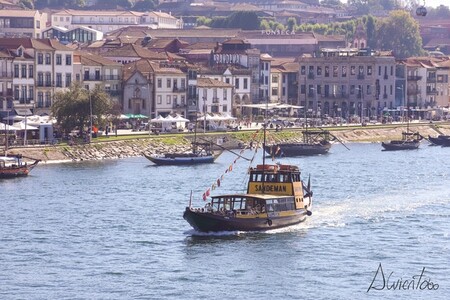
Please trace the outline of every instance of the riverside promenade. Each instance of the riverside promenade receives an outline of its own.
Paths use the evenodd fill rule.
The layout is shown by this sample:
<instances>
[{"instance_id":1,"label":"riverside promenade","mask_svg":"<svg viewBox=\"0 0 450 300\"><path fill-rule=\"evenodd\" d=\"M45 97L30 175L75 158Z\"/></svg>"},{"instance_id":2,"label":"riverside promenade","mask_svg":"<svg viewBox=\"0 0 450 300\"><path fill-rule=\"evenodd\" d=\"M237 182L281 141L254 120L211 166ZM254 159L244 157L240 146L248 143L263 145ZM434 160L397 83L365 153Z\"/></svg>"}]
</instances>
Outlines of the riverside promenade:
<instances>
[{"instance_id":1,"label":"riverside promenade","mask_svg":"<svg viewBox=\"0 0 450 300\"><path fill-rule=\"evenodd\" d=\"M40 160L44 163L55 163L73 161L112 159L118 159L127 157L140 156L144 153L155 154L177 152L190 150L190 144L194 137L193 133L188 132L155 134L148 131L135 131L123 129L107 136L103 135L93 139L91 143L77 143L73 145L62 143L51 145L40 145L18 146L8 149L8 154L20 154ZM378 143L393 139L399 139L406 128L406 123L395 123L393 124L370 124L366 126L354 124L330 127L319 127L329 131L343 143L365 142ZM221 141L224 148L235 149L240 145L249 143L257 130L261 130L261 124L253 123L248 126L242 126L239 131L197 132L197 138L214 142ZM412 121L409 126L410 131L416 131L425 137L443 134L450 135L450 122L421 123ZM269 129L269 135L279 141L300 141L303 128L299 127L289 127L281 130ZM422 144L428 144L425 140Z\"/></svg>"}]
</instances>

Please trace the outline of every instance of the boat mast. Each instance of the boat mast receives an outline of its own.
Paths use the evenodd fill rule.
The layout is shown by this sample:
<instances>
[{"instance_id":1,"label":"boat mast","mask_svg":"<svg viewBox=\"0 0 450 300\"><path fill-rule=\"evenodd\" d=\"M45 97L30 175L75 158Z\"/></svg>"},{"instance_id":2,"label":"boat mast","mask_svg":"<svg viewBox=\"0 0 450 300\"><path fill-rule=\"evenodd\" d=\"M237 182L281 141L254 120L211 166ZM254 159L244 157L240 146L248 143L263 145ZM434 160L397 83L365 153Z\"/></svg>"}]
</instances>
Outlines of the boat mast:
<instances>
[{"instance_id":1,"label":"boat mast","mask_svg":"<svg viewBox=\"0 0 450 300\"><path fill-rule=\"evenodd\" d=\"M305 127L305 132L303 135L303 139L305 143L307 143L308 135L307 137L308 125L307 115L308 105L308 101L307 96L308 90L306 80L306 75L304 80L305 84L305 104L304 109ZM306 71L305 73L306 74Z\"/></svg>"}]
</instances>

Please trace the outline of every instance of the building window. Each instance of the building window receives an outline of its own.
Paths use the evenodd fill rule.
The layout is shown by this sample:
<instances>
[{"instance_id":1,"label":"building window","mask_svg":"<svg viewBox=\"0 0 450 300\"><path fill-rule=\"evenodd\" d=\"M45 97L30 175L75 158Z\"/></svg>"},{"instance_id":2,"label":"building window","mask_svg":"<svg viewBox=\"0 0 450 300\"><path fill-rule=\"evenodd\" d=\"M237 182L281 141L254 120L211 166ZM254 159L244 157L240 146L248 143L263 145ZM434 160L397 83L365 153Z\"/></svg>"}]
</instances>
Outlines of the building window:
<instances>
[{"instance_id":1,"label":"building window","mask_svg":"<svg viewBox=\"0 0 450 300\"><path fill-rule=\"evenodd\" d=\"M162 104L162 97L163 96L159 95L157 97L157 104Z\"/></svg>"},{"instance_id":2,"label":"building window","mask_svg":"<svg viewBox=\"0 0 450 300\"><path fill-rule=\"evenodd\" d=\"M239 89L239 78L235 78L235 88L238 89Z\"/></svg>"},{"instance_id":3,"label":"building window","mask_svg":"<svg viewBox=\"0 0 450 300\"><path fill-rule=\"evenodd\" d=\"M45 107L51 107L51 94L50 92L46 92L45 95Z\"/></svg>"},{"instance_id":4,"label":"building window","mask_svg":"<svg viewBox=\"0 0 450 300\"><path fill-rule=\"evenodd\" d=\"M338 77L338 66L333 66L333 77Z\"/></svg>"},{"instance_id":5,"label":"building window","mask_svg":"<svg viewBox=\"0 0 450 300\"><path fill-rule=\"evenodd\" d=\"M223 89L223 99L226 100L228 99L228 90L227 89Z\"/></svg>"},{"instance_id":6,"label":"building window","mask_svg":"<svg viewBox=\"0 0 450 300\"><path fill-rule=\"evenodd\" d=\"M38 108L42 108L44 106L43 93L44 92L38 92L37 102L37 106Z\"/></svg>"},{"instance_id":7,"label":"building window","mask_svg":"<svg viewBox=\"0 0 450 300\"><path fill-rule=\"evenodd\" d=\"M38 72L38 80L37 84L38 86L42 86L44 85L43 80L43 74L42 72Z\"/></svg>"},{"instance_id":8,"label":"building window","mask_svg":"<svg viewBox=\"0 0 450 300\"><path fill-rule=\"evenodd\" d=\"M162 79L159 78L157 81L157 88L161 88L162 86Z\"/></svg>"},{"instance_id":9,"label":"building window","mask_svg":"<svg viewBox=\"0 0 450 300\"><path fill-rule=\"evenodd\" d=\"M48 71L45 75L45 86L50 87L51 85L51 73L49 72Z\"/></svg>"},{"instance_id":10,"label":"building window","mask_svg":"<svg viewBox=\"0 0 450 300\"><path fill-rule=\"evenodd\" d=\"M169 77L167 80L167 88L171 88L171 80ZM168 102L167 104L169 104Z\"/></svg>"},{"instance_id":11,"label":"building window","mask_svg":"<svg viewBox=\"0 0 450 300\"><path fill-rule=\"evenodd\" d=\"M15 78L19 78L19 66L20 65L16 64L14 66L14 76Z\"/></svg>"},{"instance_id":12,"label":"building window","mask_svg":"<svg viewBox=\"0 0 450 300\"><path fill-rule=\"evenodd\" d=\"M306 66L301 66L301 75L305 75L306 73Z\"/></svg>"},{"instance_id":13,"label":"building window","mask_svg":"<svg viewBox=\"0 0 450 300\"><path fill-rule=\"evenodd\" d=\"M50 65L51 63L51 55L48 53L46 53L45 58L45 63L46 65Z\"/></svg>"},{"instance_id":14,"label":"building window","mask_svg":"<svg viewBox=\"0 0 450 300\"><path fill-rule=\"evenodd\" d=\"M28 101L27 103L31 102L30 101L34 100L34 87L32 86L30 86L29 89Z\"/></svg>"},{"instance_id":15,"label":"building window","mask_svg":"<svg viewBox=\"0 0 450 300\"><path fill-rule=\"evenodd\" d=\"M351 66L350 69L350 73L351 75L355 75L356 73L356 67L355 66Z\"/></svg>"},{"instance_id":16,"label":"building window","mask_svg":"<svg viewBox=\"0 0 450 300\"><path fill-rule=\"evenodd\" d=\"M370 76L372 75L372 66L367 66L367 75Z\"/></svg>"},{"instance_id":17,"label":"building window","mask_svg":"<svg viewBox=\"0 0 450 300\"><path fill-rule=\"evenodd\" d=\"M56 57L56 65L62 65L62 56L61 54L57 54Z\"/></svg>"},{"instance_id":18,"label":"building window","mask_svg":"<svg viewBox=\"0 0 450 300\"><path fill-rule=\"evenodd\" d=\"M56 73L56 87L62 87L62 74L60 73Z\"/></svg>"},{"instance_id":19,"label":"building window","mask_svg":"<svg viewBox=\"0 0 450 300\"><path fill-rule=\"evenodd\" d=\"M342 66L341 73L342 71L341 75L342 73L342 77L346 77L347 75L347 66Z\"/></svg>"},{"instance_id":20,"label":"building window","mask_svg":"<svg viewBox=\"0 0 450 300\"><path fill-rule=\"evenodd\" d=\"M71 55L66 55L65 59L66 57L66 65L71 65L72 63L72 59Z\"/></svg>"},{"instance_id":21,"label":"building window","mask_svg":"<svg viewBox=\"0 0 450 300\"><path fill-rule=\"evenodd\" d=\"M278 83L278 76L272 76L272 83Z\"/></svg>"},{"instance_id":22,"label":"building window","mask_svg":"<svg viewBox=\"0 0 450 300\"><path fill-rule=\"evenodd\" d=\"M248 78L244 78L243 83L243 87L244 89L248 89Z\"/></svg>"},{"instance_id":23,"label":"building window","mask_svg":"<svg viewBox=\"0 0 450 300\"><path fill-rule=\"evenodd\" d=\"M318 66L317 69L317 75L320 76L322 75L322 67Z\"/></svg>"},{"instance_id":24,"label":"building window","mask_svg":"<svg viewBox=\"0 0 450 300\"><path fill-rule=\"evenodd\" d=\"M21 67L21 76L22 78L26 78L27 76L27 66L24 64L22 64Z\"/></svg>"},{"instance_id":25,"label":"building window","mask_svg":"<svg viewBox=\"0 0 450 300\"><path fill-rule=\"evenodd\" d=\"M181 80L180 88L184 90L186 86L186 81L184 78L182 79Z\"/></svg>"},{"instance_id":26,"label":"building window","mask_svg":"<svg viewBox=\"0 0 450 300\"><path fill-rule=\"evenodd\" d=\"M274 87L273 89L272 87L272 96L277 96L278 94L278 88Z\"/></svg>"},{"instance_id":27,"label":"building window","mask_svg":"<svg viewBox=\"0 0 450 300\"><path fill-rule=\"evenodd\" d=\"M14 98L15 100L19 100L19 86L15 85L17 86L14 86Z\"/></svg>"},{"instance_id":28,"label":"building window","mask_svg":"<svg viewBox=\"0 0 450 300\"><path fill-rule=\"evenodd\" d=\"M101 80L100 71L101 70L97 69L95 71L95 80L97 81Z\"/></svg>"},{"instance_id":29,"label":"building window","mask_svg":"<svg viewBox=\"0 0 450 300\"><path fill-rule=\"evenodd\" d=\"M65 82L65 87L70 87L71 83L71 75L73 74L69 73L66 73Z\"/></svg>"},{"instance_id":30,"label":"building window","mask_svg":"<svg viewBox=\"0 0 450 300\"><path fill-rule=\"evenodd\" d=\"M166 95L166 104L170 105L171 103L171 95Z\"/></svg>"},{"instance_id":31,"label":"building window","mask_svg":"<svg viewBox=\"0 0 450 300\"><path fill-rule=\"evenodd\" d=\"M34 67L33 65L29 65L28 68L28 74L29 72L28 76L29 78L33 78L34 76Z\"/></svg>"},{"instance_id":32,"label":"building window","mask_svg":"<svg viewBox=\"0 0 450 300\"><path fill-rule=\"evenodd\" d=\"M325 77L329 77L330 73L329 70L329 66L325 66Z\"/></svg>"}]
</instances>

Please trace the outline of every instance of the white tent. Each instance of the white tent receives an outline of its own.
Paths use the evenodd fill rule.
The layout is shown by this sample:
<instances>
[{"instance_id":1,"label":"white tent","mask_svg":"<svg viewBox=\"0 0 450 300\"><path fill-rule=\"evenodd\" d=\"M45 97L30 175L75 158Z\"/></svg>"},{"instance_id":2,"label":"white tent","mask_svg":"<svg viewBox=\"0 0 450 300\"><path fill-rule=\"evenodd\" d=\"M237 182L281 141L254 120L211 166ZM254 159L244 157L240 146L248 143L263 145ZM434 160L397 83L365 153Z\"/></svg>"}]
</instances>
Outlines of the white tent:
<instances>
[{"instance_id":1,"label":"white tent","mask_svg":"<svg viewBox=\"0 0 450 300\"><path fill-rule=\"evenodd\" d=\"M157 117L150 120L151 123L161 123L166 122L166 119L160 115L157 116Z\"/></svg>"},{"instance_id":2,"label":"white tent","mask_svg":"<svg viewBox=\"0 0 450 300\"><path fill-rule=\"evenodd\" d=\"M10 126L16 128L16 130L37 130L40 128L31 125L29 124L25 124L25 122L23 121L16 123Z\"/></svg>"},{"instance_id":3,"label":"white tent","mask_svg":"<svg viewBox=\"0 0 450 300\"><path fill-rule=\"evenodd\" d=\"M3 120L10 120L17 121L24 120L25 118L25 116L14 115L10 115L8 116L3 118Z\"/></svg>"},{"instance_id":4,"label":"white tent","mask_svg":"<svg viewBox=\"0 0 450 300\"><path fill-rule=\"evenodd\" d=\"M16 131L17 129L18 128L11 126L13 125L9 125L4 123L0 123L0 131Z\"/></svg>"}]
</instances>

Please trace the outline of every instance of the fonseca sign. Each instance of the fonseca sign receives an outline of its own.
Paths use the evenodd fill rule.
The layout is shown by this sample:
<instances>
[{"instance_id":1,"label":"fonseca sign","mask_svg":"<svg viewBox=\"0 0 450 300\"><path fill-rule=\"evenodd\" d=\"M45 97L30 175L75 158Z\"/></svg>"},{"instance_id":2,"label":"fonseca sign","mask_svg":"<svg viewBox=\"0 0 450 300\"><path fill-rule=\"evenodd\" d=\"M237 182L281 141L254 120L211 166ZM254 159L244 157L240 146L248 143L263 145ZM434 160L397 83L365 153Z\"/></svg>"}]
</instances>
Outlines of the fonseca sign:
<instances>
[{"instance_id":1,"label":"fonseca sign","mask_svg":"<svg viewBox=\"0 0 450 300\"><path fill-rule=\"evenodd\" d=\"M262 30L261 33L263 35L294 35L296 34L295 30L281 30L277 29L279 30Z\"/></svg>"}]
</instances>

